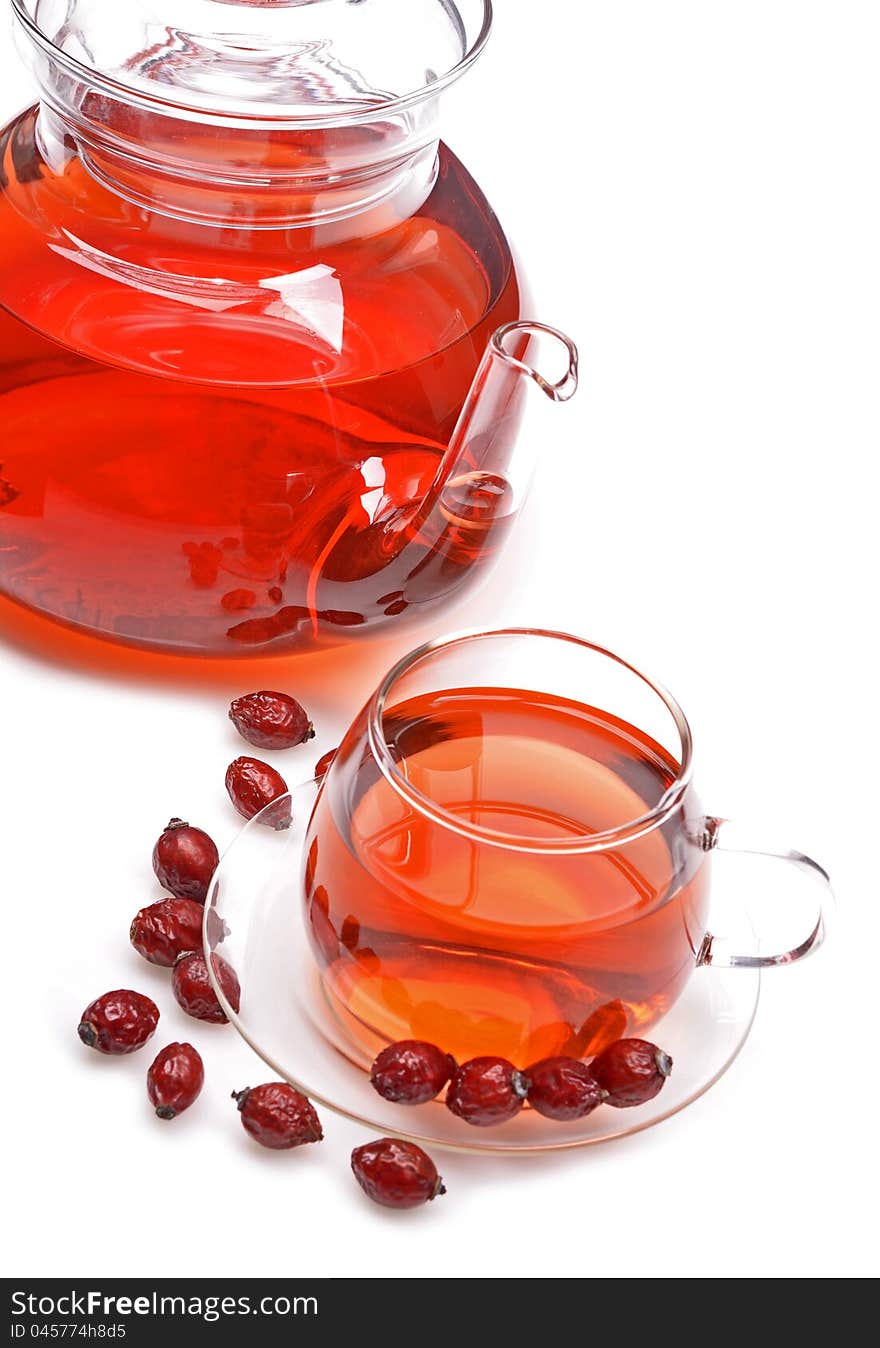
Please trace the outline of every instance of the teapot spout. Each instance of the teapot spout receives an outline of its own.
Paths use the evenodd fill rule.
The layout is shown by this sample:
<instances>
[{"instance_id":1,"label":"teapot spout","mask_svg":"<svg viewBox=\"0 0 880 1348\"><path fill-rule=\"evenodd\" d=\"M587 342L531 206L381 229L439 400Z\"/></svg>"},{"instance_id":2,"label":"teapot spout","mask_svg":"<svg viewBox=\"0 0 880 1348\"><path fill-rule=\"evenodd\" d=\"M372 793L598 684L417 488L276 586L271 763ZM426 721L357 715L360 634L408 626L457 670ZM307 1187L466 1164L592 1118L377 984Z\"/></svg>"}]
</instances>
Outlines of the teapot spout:
<instances>
[{"instance_id":1,"label":"teapot spout","mask_svg":"<svg viewBox=\"0 0 880 1348\"><path fill-rule=\"evenodd\" d=\"M499 328L490 340L457 423L431 493L432 497L468 500L471 510L485 508L487 526L516 514L525 500L537 461L539 438L535 435L518 436L528 390L534 383L553 403L567 402L578 388L578 351L571 339L556 329L538 322L518 321Z\"/></svg>"},{"instance_id":2,"label":"teapot spout","mask_svg":"<svg viewBox=\"0 0 880 1348\"><path fill-rule=\"evenodd\" d=\"M394 505L364 528L352 528L352 520L364 516L364 499L361 493L349 506L315 562L308 588L308 610L316 633L322 616L333 610L336 622L359 616L345 609L346 594L342 589L334 606L326 598L320 611L316 595L320 581L325 595L334 576L368 581L375 589L374 605L385 618L427 611L478 579L499 552L526 496L542 440L530 424L527 436L518 436L527 392L534 383L554 404L567 401L577 391L579 353L571 340L553 328L534 322L515 322L498 329L484 354L451 440L427 491L420 498Z\"/></svg>"}]
</instances>

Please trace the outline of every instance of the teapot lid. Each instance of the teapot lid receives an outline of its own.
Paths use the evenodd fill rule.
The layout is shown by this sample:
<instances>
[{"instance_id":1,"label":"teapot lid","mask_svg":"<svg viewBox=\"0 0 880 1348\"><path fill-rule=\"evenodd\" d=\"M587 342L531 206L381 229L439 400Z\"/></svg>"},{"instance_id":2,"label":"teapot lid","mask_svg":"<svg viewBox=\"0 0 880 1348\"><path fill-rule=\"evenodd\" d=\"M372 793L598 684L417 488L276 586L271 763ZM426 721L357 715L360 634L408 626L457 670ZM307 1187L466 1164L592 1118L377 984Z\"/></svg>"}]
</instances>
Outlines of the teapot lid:
<instances>
[{"instance_id":1,"label":"teapot lid","mask_svg":"<svg viewBox=\"0 0 880 1348\"><path fill-rule=\"evenodd\" d=\"M309 126L338 125L415 104L452 82L477 58L487 40L492 20L492 0L123 0L11 0L18 16L32 38L81 77L84 68L98 85L111 86L117 97L234 117L271 117Z\"/></svg>"}]
</instances>

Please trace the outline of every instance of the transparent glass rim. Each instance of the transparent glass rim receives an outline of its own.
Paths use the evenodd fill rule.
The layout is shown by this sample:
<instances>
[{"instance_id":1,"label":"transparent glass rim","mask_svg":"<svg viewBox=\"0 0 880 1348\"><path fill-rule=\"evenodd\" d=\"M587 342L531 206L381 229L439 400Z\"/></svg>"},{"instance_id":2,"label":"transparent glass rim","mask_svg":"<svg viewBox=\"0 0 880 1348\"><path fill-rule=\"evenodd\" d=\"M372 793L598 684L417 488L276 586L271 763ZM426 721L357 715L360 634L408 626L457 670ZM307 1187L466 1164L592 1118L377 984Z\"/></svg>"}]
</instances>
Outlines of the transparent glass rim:
<instances>
[{"instance_id":1,"label":"transparent glass rim","mask_svg":"<svg viewBox=\"0 0 880 1348\"><path fill-rule=\"evenodd\" d=\"M283 105L271 113L209 107L202 108L141 89L135 89L64 52L44 33L26 8L28 0L11 0L14 15L32 41L68 73L93 88L127 104L167 115L191 118L201 112L215 124L259 127L264 124L275 129L301 130L357 125L404 112L436 97L466 73L482 53L488 41L493 23L493 0L483 0L483 21L478 34L459 62L429 84L378 104L364 104L349 110L310 114L286 112Z\"/></svg>"},{"instance_id":2,"label":"transparent glass rim","mask_svg":"<svg viewBox=\"0 0 880 1348\"><path fill-rule=\"evenodd\" d=\"M536 855L549 853L577 855L610 850L637 839L661 826L678 808L692 781L693 744L690 726L680 705L667 689L617 652L569 633L533 627L512 627L495 629L472 629L427 642L403 657L389 670L367 706L367 736L370 750L385 779L412 808L441 827L479 843ZM384 738L383 719L390 694L399 680L438 653L465 644L500 637L530 637L569 644L608 659L639 678L658 698L669 712L680 739L681 750L678 774L655 806L644 814L608 830L563 839L526 837L487 828L461 819L412 786L400 769Z\"/></svg>"}]
</instances>

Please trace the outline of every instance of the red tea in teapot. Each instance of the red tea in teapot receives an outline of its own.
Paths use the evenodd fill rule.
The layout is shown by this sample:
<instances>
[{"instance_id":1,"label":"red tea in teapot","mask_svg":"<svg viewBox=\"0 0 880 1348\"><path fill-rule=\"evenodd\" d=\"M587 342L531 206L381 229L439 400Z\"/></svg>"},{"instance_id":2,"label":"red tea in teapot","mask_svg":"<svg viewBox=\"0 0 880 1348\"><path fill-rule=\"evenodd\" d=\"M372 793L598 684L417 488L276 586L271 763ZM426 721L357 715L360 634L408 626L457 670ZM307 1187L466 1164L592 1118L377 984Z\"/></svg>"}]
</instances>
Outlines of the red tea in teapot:
<instances>
[{"instance_id":1,"label":"red tea in teapot","mask_svg":"<svg viewBox=\"0 0 880 1348\"><path fill-rule=\"evenodd\" d=\"M568 339L540 324L521 322L521 285L505 235L477 183L439 138L439 96L473 64L490 36L490 0L311 0L310 4L212 0L105 6L90 0L13 0L42 100L0 133L0 593L80 629L138 645L213 656L297 650L419 614L453 596L494 555L523 499L540 443L513 455L526 385L564 402L577 387L577 353ZM560 378L543 375L531 351L550 335L566 367Z\"/></svg>"},{"instance_id":2,"label":"red tea in teapot","mask_svg":"<svg viewBox=\"0 0 880 1348\"><path fill-rule=\"evenodd\" d=\"M462 1060L478 1054L501 1054L520 1066L552 1054L590 1055L624 1033L644 1031L674 1002L694 966L707 909L708 857L683 839L680 816L606 851L553 851L554 845L618 828L651 812L675 780L679 764L647 734L606 712L548 694L478 687L418 695L383 712L384 738L398 772L419 801L403 796L362 745L336 760L315 808L306 873L306 920L328 1000L346 1035L369 1061L382 1043L405 1038L429 1039ZM495 843L461 830L471 827L495 831Z\"/></svg>"},{"instance_id":3,"label":"red tea in teapot","mask_svg":"<svg viewBox=\"0 0 880 1348\"><path fill-rule=\"evenodd\" d=\"M442 149L436 186L417 214L377 233L325 245L308 257L297 231L240 229L235 252L227 228L179 221L140 209L102 185L76 154L47 165L31 110L0 137L0 299L19 315L0 309L0 590L32 608L79 627L136 644L220 654L281 649L381 622L444 597L498 548L511 507L503 474L469 472L466 459L435 489L448 443L491 332L519 314L519 287L506 241L482 194L456 158Z\"/></svg>"}]
</instances>

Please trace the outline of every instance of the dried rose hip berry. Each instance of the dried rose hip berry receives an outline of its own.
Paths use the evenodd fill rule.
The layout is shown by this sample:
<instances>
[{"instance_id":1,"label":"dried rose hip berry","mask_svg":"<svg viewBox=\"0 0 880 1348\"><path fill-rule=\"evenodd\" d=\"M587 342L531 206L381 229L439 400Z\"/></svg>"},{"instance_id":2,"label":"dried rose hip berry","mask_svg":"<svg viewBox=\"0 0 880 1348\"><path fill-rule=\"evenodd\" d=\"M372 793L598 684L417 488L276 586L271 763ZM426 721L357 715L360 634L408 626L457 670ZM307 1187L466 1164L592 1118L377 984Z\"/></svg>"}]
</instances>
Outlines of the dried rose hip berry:
<instances>
[{"instance_id":1,"label":"dried rose hip berry","mask_svg":"<svg viewBox=\"0 0 880 1348\"><path fill-rule=\"evenodd\" d=\"M155 845L152 857L153 869L161 885L178 898L186 898L201 903L205 901L212 877L220 861L217 847L207 833L178 818L172 818Z\"/></svg>"},{"instance_id":2,"label":"dried rose hip berry","mask_svg":"<svg viewBox=\"0 0 880 1348\"><path fill-rule=\"evenodd\" d=\"M201 1056L191 1044L175 1042L160 1051L148 1071L147 1082L148 1095L158 1117L164 1120L172 1120L192 1105L200 1093L204 1082L204 1069Z\"/></svg>"},{"instance_id":3,"label":"dried rose hip berry","mask_svg":"<svg viewBox=\"0 0 880 1348\"><path fill-rule=\"evenodd\" d=\"M323 1131L318 1115L308 1098L287 1084L275 1082L232 1093L237 1102L243 1126L250 1136L265 1147L272 1149L289 1149L323 1140Z\"/></svg>"},{"instance_id":4,"label":"dried rose hip berry","mask_svg":"<svg viewBox=\"0 0 880 1348\"><path fill-rule=\"evenodd\" d=\"M329 896L325 888L319 885L315 889L310 902L308 912L308 921L312 938L326 964L332 964L340 954L340 939L331 919Z\"/></svg>"},{"instance_id":5,"label":"dried rose hip berry","mask_svg":"<svg viewBox=\"0 0 880 1348\"><path fill-rule=\"evenodd\" d=\"M448 1090L445 1103L454 1114L470 1124L481 1127L502 1123L515 1116L523 1106L527 1087L522 1075L510 1062L503 1058L486 1056L473 1059L459 1067Z\"/></svg>"},{"instance_id":6,"label":"dried rose hip berry","mask_svg":"<svg viewBox=\"0 0 880 1348\"><path fill-rule=\"evenodd\" d=\"M377 1056L371 1068L371 1084L384 1099L398 1103L415 1105L434 1100L458 1069L455 1060L431 1043L407 1039L390 1045Z\"/></svg>"},{"instance_id":7,"label":"dried rose hip berry","mask_svg":"<svg viewBox=\"0 0 880 1348\"><path fill-rule=\"evenodd\" d=\"M544 1059L526 1068L523 1075L527 1085L527 1099L532 1108L544 1116L559 1121L575 1120L585 1117L604 1101L606 1092L599 1085L588 1066L579 1060L567 1057L557 1057Z\"/></svg>"},{"instance_id":8,"label":"dried rose hip berry","mask_svg":"<svg viewBox=\"0 0 880 1348\"><path fill-rule=\"evenodd\" d=\"M621 1001L616 1000L598 1007L587 1019L577 1033L569 1049L570 1053L579 1058L591 1058L597 1055L612 1042L625 1036L629 1019L627 1009Z\"/></svg>"},{"instance_id":9,"label":"dried rose hip berry","mask_svg":"<svg viewBox=\"0 0 880 1348\"><path fill-rule=\"evenodd\" d=\"M315 767L314 774L316 780L322 779L325 775L336 756L338 752L338 748L334 748L326 753L320 758Z\"/></svg>"},{"instance_id":10,"label":"dried rose hip berry","mask_svg":"<svg viewBox=\"0 0 880 1348\"><path fill-rule=\"evenodd\" d=\"M149 962L164 967L173 967L179 955L186 952L199 951L202 947L202 925L205 909L194 900L172 898L162 900L140 910L130 926L130 940L135 949Z\"/></svg>"},{"instance_id":11,"label":"dried rose hip berry","mask_svg":"<svg viewBox=\"0 0 880 1348\"><path fill-rule=\"evenodd\" d=\"M231 933L228 925L220 916L216 908L210 907L205 910L204 936L207 947L211 952L223 942L228 939ZM196 949L200 950L204 944L200 941Z\"/></svg>"},{"instance_id":12,"label":"dried rose hip berry","mask_svg":"<svg viewBox=\"0 0 880 1348\"><path fill-rule=\"evenodd\" d=\"M172 979L172 990L175 998L182 1009L194 1018L211 1023L226 1023L227 1017L215 993L209 977L207 965L203 955L198 953L185 953L179 957L174 967ZM234 970L217 955L212 955L212 966L226 998L237 1014L240 1004L240 986Z\"/></svg>"},{"instance_id":13,"label":"dried rose hip berry","mask_svg":"<svg viewBox=\"0 0 880 1348\"><path fill-rule=\"evenodd\" d=\"M105 994L94 1001L83 1012L78 1029L79 1037L84 1044L104 1054L119 1055L131 1053L142 1047L153 1036L159 1020L159 1010L150 998L132 990L116 990Z\"/></svg>"},{"instance_id":14,"label":"dried rose hip berry","mask_svg":"<svg viewBox=\"0 0 880 1348\"><path fill-rule=\"evenodd\" d=\"M227 770L225 781L227 792L238 813L246 819L252 819L278 798L287 796L288 788L283 778L275 769L257 759L241 756L231 764ZM278 830L288 828L291 822L290 806L286 799L281 799L276 809L268 809L260 822Z\"/></svg>"},{"instance_id":15,"label":"dried rose hip berry","mask_svg":"<svg viewBox=\"0 0 880 1348\"><path fill-rule=\"evenodd\" d=\"M618 1040L603 1051L591 1064L591 1070L599 1085L608 1093L606 1103L617 1108L633 1107L648 1102L660 1092L672 1070L673 1062L669 1055L651 1043L640 1039L631 1038Z\"/></svg>"},{"instance_id":16,"label":"dried rose hip berry","mask_svg":"<svg viewBox=\"0 0 880 1348\"><path fill-rule=\"evenodd\" d=\"M445 1193L446 1189L431 1158L416 1144L390 1138L383 1138L354 1149L351 1158L352 1171L365 1194L379 1205L401 1210L418 1207Z\"/></svg>"},{"instance_id":17,"label":"dried rose hip berry","mask_svg":"<svg viewBox=\"0 0 880 1348\"><path fill-rule=\"evenodd\" d=\"M299 702L287 694L273 691L261 691L233 700L228 715L241 736L252 745L268 749L284 749L293 747L315 737L315 730L306 712Z\"/></svg>"},{"instance_id":18,"label":"dried rose hip berry","mask_svg":"<svg viewBox=\"0 0 880 1348\"><path fill-rule=\"evenodd\" d=\"M255 592L248 589L241 588L231 590L222 596L220 602L221 606L226 612L233 613L245 611L253 607L257 601L257 596Z\"/></svg>"}]
</instances>

